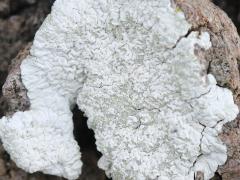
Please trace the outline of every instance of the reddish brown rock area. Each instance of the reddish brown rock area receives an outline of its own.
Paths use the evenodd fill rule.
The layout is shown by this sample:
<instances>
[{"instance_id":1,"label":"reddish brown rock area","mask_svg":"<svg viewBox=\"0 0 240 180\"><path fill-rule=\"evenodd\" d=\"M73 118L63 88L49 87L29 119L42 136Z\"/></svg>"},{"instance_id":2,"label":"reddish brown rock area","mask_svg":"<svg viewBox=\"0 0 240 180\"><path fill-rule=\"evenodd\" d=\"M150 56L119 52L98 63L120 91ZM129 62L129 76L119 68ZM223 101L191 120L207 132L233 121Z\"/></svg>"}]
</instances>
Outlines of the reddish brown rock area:
<instances>
[{"instance_id":1,"label":"reddish brown rock area","mask_svg":"<svg viewBox=\"0 0 240 180\"><path fill-rule=\"evenodd\" d=\"M225 180L239 180L240 178L240 117L236 117L238 118L233 122L226 124L224 128L224 133L220 134L222 139L228 147L228 160L225 165L220 167L219 169L219 173L222 175L222 179Z\"/></svg>"},{"instance_id":2,"label":"reddish brown rock area","mask_svg":"<svg viewBox=\"0 0 240 180\"><path fill-rule=\"evenodd\" d=\"M212 73L216 78L219 86L228 88L233 91L235 103L240 104L240 81L239 74L240 52L240 39L236 28L232 22L225 13L208 0L175 0L175 2L184 13L188 21L192 26L192 31L207 32L211 35L212 48L207 51L196 51L201 59L204 59L206 65L206 73ZM227 145L228 151L228 159L225 165L219 167L218 171L216 175L213 179L234 180L240 180L240 117L238 117L233 121L224 125L222 134L220 136L223 142Z\"/></svg>"},{"instance_id":3,"label":"reddish brown rock area","mask_svg":"<svg viewBox=\"0 0 240 180\"><path fill-rule=\"evenodd\" d=\"M23 60L29 55L29 51L31 46L30 42L24 49L20 51L18 55L13 59L9 69L9 75L6 80L2 88L3 98L5 102L6 106L5 107L5 115L10 116L14 113L18 111L22 111L27 110L30 105L29 100L27 96L27 91L24 86L21 80L21 73L20 66Z\"/></svg>"}]
</instances>

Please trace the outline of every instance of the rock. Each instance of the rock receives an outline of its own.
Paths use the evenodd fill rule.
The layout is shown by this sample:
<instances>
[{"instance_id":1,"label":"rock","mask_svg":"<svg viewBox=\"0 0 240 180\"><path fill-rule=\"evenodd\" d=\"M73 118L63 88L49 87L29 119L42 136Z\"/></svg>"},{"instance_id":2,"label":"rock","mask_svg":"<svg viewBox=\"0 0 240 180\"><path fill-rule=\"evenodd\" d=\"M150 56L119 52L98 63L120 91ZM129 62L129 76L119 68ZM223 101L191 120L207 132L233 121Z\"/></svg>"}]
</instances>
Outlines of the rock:
<instances>
[{"instance_id":1,"label":"rock","mask_svg":"<svg viewBox=\"0 0 240 180\"><path fill-rule=\"evenodd\" d=\"M11 115L15 112L19 110L22 111L27 110L30 104L26 93L27 92L21 80L21 72L20 67L22 60L26 58L26 57L29 53L29 49L31 45L31 43L24 48L24 49L20 51L16 58L12 59L12 64L10 68L9 74L11 74L6 80L5 84L3 86L3 96L8 106L8 110L6 111L7 115Z\"/></svg>"},{"instance_id":2,"label":"rock","mask_svg":"<svg viewBox=\"0 0 240 180\"><path fill-rule=\"evenodd\" d=\"M2 176L6 174L7 172L5 165L5 163L3 159L0 159L0 176Z\"/></svg>"}]
</instances>

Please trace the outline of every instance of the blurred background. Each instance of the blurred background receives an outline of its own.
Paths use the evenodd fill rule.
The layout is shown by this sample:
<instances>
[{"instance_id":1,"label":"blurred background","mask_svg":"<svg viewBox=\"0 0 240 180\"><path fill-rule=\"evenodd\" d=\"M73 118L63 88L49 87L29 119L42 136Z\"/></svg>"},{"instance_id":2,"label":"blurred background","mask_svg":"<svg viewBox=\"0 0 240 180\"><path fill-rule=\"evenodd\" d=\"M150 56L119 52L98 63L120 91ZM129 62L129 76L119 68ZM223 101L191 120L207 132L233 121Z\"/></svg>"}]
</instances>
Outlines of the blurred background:
<instances>
[{"instance_id":1,"label":"blurred background","mask_svg":"<svg viewBox=\"0 0 240 180\"><path fill-rule=\"evenodd\" d=\"M1 88L7 76L12 59L15 58L19 51L25 47L30 42L32 42L35 33L49 12L54 1L55 0L0 0L0 117L4 115L8 107L2 96ZM81 150L83 154L82 160L84 161L84 166L83 173L79 179L80 180L103 180L107 179L103 171L97 168L96 162L101 155L96 149L95 144L94 133L86 127L86 119L76 106L74 110L74 118L75 132L74 130L75 137L81 147ZM17 168L15 164L11 161L9 156L0 145L0 180L61 180L62 178L44 175L40 173L36 173L31 175ZM240 0L211 0L217 5L225 11L235 24L240 33ZM215 180L221 180L220 176L216 175Z\"/></svg>"},{"instance_id":2,"label":"blurred background","mask_svg":"<svg viewBox=\"0 0 240 180\"><path fill-rule=\"evenodd\" d=\"M212 2L219 6L219 7L225 11L232 20L238 29L238 32L240 32L240 0L212 0Z\"/></svg>"}]
</instances>

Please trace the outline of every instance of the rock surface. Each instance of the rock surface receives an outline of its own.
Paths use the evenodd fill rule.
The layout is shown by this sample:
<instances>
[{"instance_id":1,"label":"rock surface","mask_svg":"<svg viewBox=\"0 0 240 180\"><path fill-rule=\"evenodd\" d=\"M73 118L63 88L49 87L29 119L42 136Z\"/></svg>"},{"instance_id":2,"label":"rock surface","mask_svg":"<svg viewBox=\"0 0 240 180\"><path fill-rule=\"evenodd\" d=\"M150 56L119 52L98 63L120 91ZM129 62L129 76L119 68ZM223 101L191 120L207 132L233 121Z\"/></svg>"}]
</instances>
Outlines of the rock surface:
<instances>
[{"instance_id":1,"label":"rock surface","mask_svg":"<svg viewBox=\"0 0 240 180\"><path fill-rule=\"evenodd\" d=\"M27 91L22 83L21 78L21 73L20 66L22 62L29 54L29 50L31 46L30 42L24 49L20 51L18 55L12 61L10 68L9 74L12 76L8 76L4 85L3 86L3 96L7 104L7 108L6 115L11 115L15 112L18 111L23 111L27 110L30 105L27 95Z\"/></svg>"}]
</instances>

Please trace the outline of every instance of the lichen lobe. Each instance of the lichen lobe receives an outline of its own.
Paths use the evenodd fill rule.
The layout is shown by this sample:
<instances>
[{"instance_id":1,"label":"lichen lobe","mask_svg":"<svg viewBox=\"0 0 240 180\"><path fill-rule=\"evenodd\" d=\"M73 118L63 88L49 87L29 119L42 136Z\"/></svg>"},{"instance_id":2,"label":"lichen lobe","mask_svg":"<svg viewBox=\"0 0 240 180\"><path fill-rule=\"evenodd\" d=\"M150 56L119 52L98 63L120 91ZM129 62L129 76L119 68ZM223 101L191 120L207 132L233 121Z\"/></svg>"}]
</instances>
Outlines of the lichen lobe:
<instances>
[{"instance_id":1,"label":"lichen lobe","mask_svg":"<svg viewBox=\"0 0 240 180\"><path fill-rule=\"evenodd\" d=\"M210 40L211 34L207 31L195 31L185 19L184 13L177 9L173 8L169 0L155 1L142 1L136 0L126 3L120 1L108 3L104 1L94 1L58 0L54 6L52 12L38 32L32 47L30 55L21 65L22 80L28 91L31 106L29 111L16 113L12 118L2 118L0 135L6 148L19 166L31 172L40 170L46 173L54 174L68 178L75 178L80 172L81 165L79 152L72 135L71 108L76 102L88 118L88 124L95 132L97 148L103 155L99 162L99 166L110 176L114 179L164 179L193 179L196 172L203 171L206 179L212 177L217 167L226 161L226 148L219 139L218 134L221 130L223 124L232 120L236 117L238 109L234 103L231 91L218 86L214 76L206 71L205 56L199 56L212 48L214 44ZM24 151L24 145L31 143L30 151L33 153L40 150L39 156L34 157ZM56 143L61 150L51 149L51 152L46 149L47 145ZM44 156L49 157L53 162L43 161L39 164L34 164ZM73 148L73 154L68 157L68 147ZM24 140L30 133L31 141ZM31 159L31 167L25 159ZM201 50L196 54L197 47ZM54 140L49 137L58 137Z\"/></svg>"}]
</instances>

